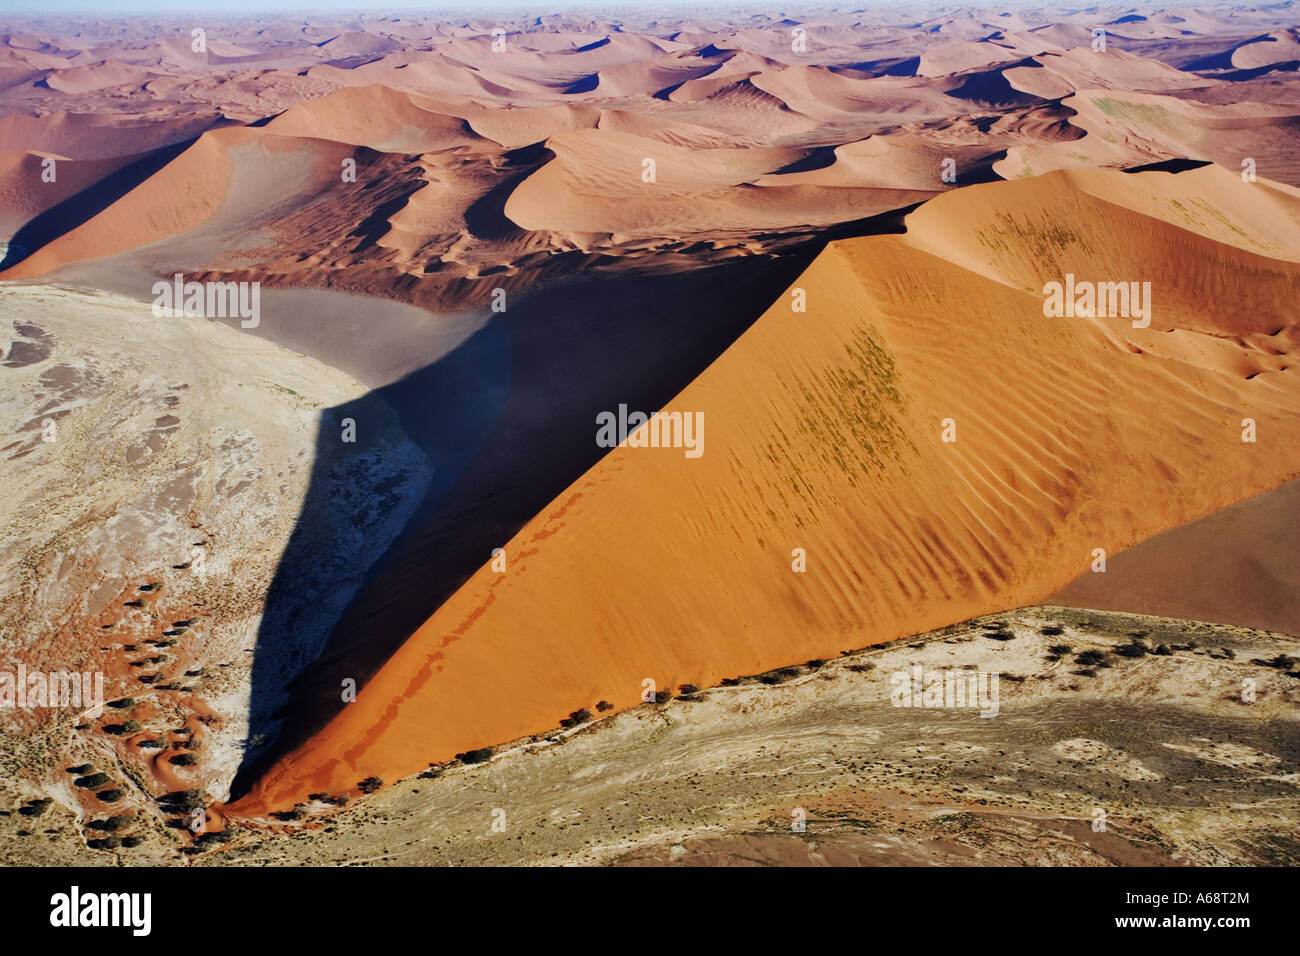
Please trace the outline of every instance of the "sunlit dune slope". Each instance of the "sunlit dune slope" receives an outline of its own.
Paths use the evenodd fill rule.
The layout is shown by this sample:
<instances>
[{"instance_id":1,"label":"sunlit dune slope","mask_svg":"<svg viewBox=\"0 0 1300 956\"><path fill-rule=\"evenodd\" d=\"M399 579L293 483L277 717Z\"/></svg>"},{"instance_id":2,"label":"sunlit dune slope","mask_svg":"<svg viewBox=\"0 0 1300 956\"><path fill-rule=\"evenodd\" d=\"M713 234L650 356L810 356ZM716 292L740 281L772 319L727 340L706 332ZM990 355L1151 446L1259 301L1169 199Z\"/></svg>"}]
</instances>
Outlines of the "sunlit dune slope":
<instances>
[{"instance_id":1,"label":"sunlit dune slope","mask_svg":"<svg viewBox=\"0 0 1300 956\"><path fill-rule=\"evenodd\" d=\"M927 630L968 617L1041 600L1087 569L1098 547L1110 554L1277 485L1300 472L1300 384L1294 304L1300 288L1300 194L1209 167L1182 173L1060 172L1022 181L974 186L940 196L907 218L908 233L832 243L795 284L807 297L807 312L792 311L793 291L779 300L666 409L704 415L703 455L690 460L681 448L619 448L610 453L507 542L504 574L485 564L398 652L322 732L276 764L234 810L255 816L323 791L351 791L363 777L394 779L463 751L546 730L576 707L636 705L649 677L659 689L718 681ZM1154 316L1149 328L1134 328L1132 318L1045 317L1043 285L1070 273L1080 281L1150 282ZM1256 421L1257 442L1242 442L1243 418ZM794 548L806 554L806 572L792 569ZM957 440L942 441L946 419Z\"/></svg>"}]
</instances>

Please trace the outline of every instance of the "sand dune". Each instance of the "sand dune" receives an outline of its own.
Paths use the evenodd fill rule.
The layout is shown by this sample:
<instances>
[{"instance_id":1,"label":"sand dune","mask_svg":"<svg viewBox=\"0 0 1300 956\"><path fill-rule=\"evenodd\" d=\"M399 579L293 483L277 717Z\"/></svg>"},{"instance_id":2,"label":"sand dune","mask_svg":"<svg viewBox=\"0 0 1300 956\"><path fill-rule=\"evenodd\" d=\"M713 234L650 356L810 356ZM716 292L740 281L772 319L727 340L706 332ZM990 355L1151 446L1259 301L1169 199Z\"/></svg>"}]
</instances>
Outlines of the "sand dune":
<instances>
[{"instance_id":1,"label":"sand dune","mask_svg":"<svg viewBox=\"0 0 1300 956\"><path fill-rule=\"evenodd\" d=\"M1236 361L1267 336L1293 361L1296 326L1288 306L1300 287L1300 264L1262 253L1270 238L1300 229L1294 191L1245 184L1222 171L1057 174L1019 183L976 186L938 197L908 219L908 234L836 242L794 284L808 295L808 312L794 315L785 295L705 373L665 408L704 413L707 451L692 461L679 449L622 448L608 455L509 541L507 572L485 565L392 658L328 727L269 772L234 812L255 815L299 801L310 791L345 791L370 774L390 780L463 750L548 729L567 711L603 700L631 707L650 677L660 689L719 680L924 630L977 614L1042 599L1086 569L1096 547L1112 553L1294 477L1300 414L1294 370L1245 377ZM1065 274L1153 282L1156 318L1146 330L1119 319L1048 319L1043 314L1042 282ZM1267 440L1243 444L1240 421L1247 415L1264 424ZM807 573L791 570L795 547L807 553ZM1201 238L1191 227L1218 222L1217 238ZM1225 299L1244 304L1229 317L1212 308ZM953 444L940 439L947 418L958 428ZM1217 342L1214 351L1191 357L1204 338ZM766 400L752 400L756 381L765 382Z\"/></svg>"},{"instance_id":2,"label":"sand dune","mask_svg":"<svg viewBox=\"0 0 1300 956\"><path fill-rule=\"evenodd\" d=\"M180 765L95 725L66 746L113 751L150 785L122 799L159 824L168 816L142 795L195 783L219 797L238 775L244 817L288 808L310 791L352 792L362 776L395 777L468 748L547 731L576 707L635 705L647 677L663 689L794 663L1049 597L1287 629L1296 585L1286 563L1292 483L1251 503L1296 476L1295 294L1300 291L1300 44L1289 8L836 10L782 14L652 10L631 6L613 13L275 16L206 19L197 49L188 23L14 14L0 38L0 211L7 295L50 321L18 316L0 342L26 411L7 448L44 493L75 498L85 476L36 441L44 412L98 429L94 446L149 458L114 478L114 499L168 509L190 493L155 489L175 451L210 465L216 516L255 486L274 541L223 541L238 599L212 603L214 642L174 666L226 666L219 680L167 672L174 711L142 706L141 719L174 721L215 756ZM145 380L152 342L114 343L104 325L58 320L57 308L116 292L104 314L138 332L156 279L180 271L196 279L260 283L264 321L194 334L257 359L221 367L267 369L281 353L293 376L257 385L290 410L266 435L293 432L264 473L229 480L224 439L171 422L167 404L137 423L130 396L102 393L120 417L50 403L44 392L126 362L129 381ZM84 611L57 515L30 518L22 526L24 586L0 605L0 630L30 639L3 652L100 648L105 623ZM705 413L705 452L596 446L593 415L625 401ZM136 572L156 565L169 588L186 576L175 555L129 542L112 518L88 519L105 573L87 599L99 611L140 586ZM1070 274L1083 281L1151 283L1152 319L1044 316L1043 287ZM380 459L335 454L335 416L400 444L400 489ZM364 684L360 700L337 713L340 675ZM62 794L66 781L33 773L19 784ZM168 356L184 352L185 327L161 330ZM1106 576L1087 571L1095 547L1113 560ZM506 548L507 571L490 567L491 548ZM1257 422L1258 441L1240 441L1244 418ZM794 548L807 551L807 573L791 570ZM290 462L294 493L274 491ZM1222 561L1188 560L1218 544Z\"/></svg>"}]
</instances>

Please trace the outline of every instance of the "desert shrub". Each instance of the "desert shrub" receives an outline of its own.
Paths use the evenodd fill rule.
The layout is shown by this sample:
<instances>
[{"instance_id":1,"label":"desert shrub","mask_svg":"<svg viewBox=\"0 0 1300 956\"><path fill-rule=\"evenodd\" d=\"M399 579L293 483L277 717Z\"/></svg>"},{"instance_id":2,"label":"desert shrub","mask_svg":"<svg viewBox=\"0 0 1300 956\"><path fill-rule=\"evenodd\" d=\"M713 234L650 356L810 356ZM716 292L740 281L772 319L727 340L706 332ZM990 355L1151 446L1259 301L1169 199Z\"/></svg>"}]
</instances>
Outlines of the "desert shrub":
<instances>
[{"instance_id":1,"label":"desert shrub","mask_svg":"<svg viewBox=\"0 0 1300 956\"><path fill-rule=\"evenodd\" d=\"M990 639L1001 641L1009 641L1015 639L1015 633L1004 630L989 631L984 636Z\"/></svg>"},{"instance_id":2,"label":"desert shrub","mask_svg":"<svg viewBox=\"0 0 1300 956\"><path fill-rule=\"evenodd\" d=\"M1069 653L1073 650L1072 646L1067 644L1056 644L1049 647L1049 651L1053 654L1058 656L1062 656Z\"/></svg>"},{"instance_id":3,"label":"desert shrub","mask_svg":"<svg viewBox=\"0 0 1300 956\"><path fill-rule=\"evenodd\" d=\"M194 789L169 792L158 801L170 812L188 812L206 806L209 797L201 790Z\"/></svg>"},{"instance_id":4,"label":"desert shrub","mask_svg":"<svg viewBox=\"0 0 1300 956\"><path fill-rule=\"evenodd\" d=\"M1279 654L1271 659L1252 659L1251 663L1255 665L1286 670L1291 668L1291 666L1298 662L1296 658L1291 657L1285 654Z\"/></svg>"},{"instance_id":5,"label":"desert shrub","mask_svg":"<svg viewBox=\"0 0 1300 956\"><path fill-rule=\"evenodd\" d=\"M168 760L172 764L182 766L195 766L198 762L198 757L192 753L185 752L172 755Z\"/></svg>"},{"instance_id":6,"label":"desert shrub","mask_svg":"<svg viewBox=\"0 0 1300 956\"><path fill-rule=\"evenodd\" d=\"M128 848L138 846L144 842L144 838L140 836L129 836L121 838L121 845Z\"/></svg>"},{"instance_id":7,"label":"desert shrub","mask_svg":"<svg viewBox=\"0 0 1300 956\"><path fill-rule=\"evenodd\" d=\"M456 755L457 759L466 764L476 764L484 762L490 759L493 753L493 749L489 747L472 750Z\"/></svg>"},{"instance_id":8,"label":"desert shrub","mask_svg":"<svg viewBox=\"0 0 1300 956\"><path fill-rule=\"evenodd\" d=\"M110 803L117 802L124 795L124 791L119 788L106 789L108 790L99 791L96 795L99 800L106 803Z\"/></svg>"},{"instance_id":9,"label":"desert shrub","mask_svg":"<svg viewBox=\"0 0 1300 956\"><path fill-rule=\"evenodd\" d=\"M135 702L133 698L129 697L126 697L109 702L107 706L117 709L124 709L133 706Z\"/></svg>"},{"instance_id":10,"label":"desert shrub","mask_svg":"<svg viewBox=\"0 0 1300 956\"><path fill-rule=\"evenodd\" d=\"M65 772L72 774L85 774L91 772L94 768L92 764L86 763L68 767Z\"/></svg>"},{"instance_id":11,"label":"desert shrub","mask_svg":"<svg viewBox=\"0 0 1300 956\"><path fill-rule=\"evenodd\" d=\"M1057 625L1046 625L1040 629L1040 633L1046 636L1058 636L1064 633L1064 629Z\"/></svg>"},{"instance_id":12,"label":"desert shrub","mask_svg":"<svg viewBox=\"0 0 1300 956\"><path fill-rule=\"evenodd\" d=\"M74 782L75 786L85 788L92 788L97 787L109 782L110 778L107 774L100 772L77 778Z\"/></svg>"},{"instance_id":13,"label":"desert shrub","mask_svg":"<svg viewBox=\"0 0 1300 956\"><path fill-rule=\"evenodd\" d=\"M597 711L602 713L613 708L613 705L609 702L605 700L601 700L596 704Z\"/></svg>"},{"instance_id":14,"label":"desert shrub","mask_svg":"<svg viewBox=\"0 0 1300 956\"><path fill-rule=\"evenodd\" d=\"M687 683L679 686L679 693L687 695L695 694L699 693L700 689L697 685Z\"/></svg>"},{"instance_id":15,"label":"desert shrub","mask_svg":"<svg viewBox=\"0 0 1300 956\"><path fill-rule=\"evenodd\" d=\"M101 820L95 820L88 823L87 827L94 830L112 832L120 829L130 823L134 818L132 814L121 814Z\"/></svg>"},{"instance_id":16,"label":"desert shrub","mask_svg":"<svg viewBox=\"0 0 1300 956\"><path fill-rule=\"evenodd\" d=\"M739 686L741 682L739 678L726 678L721 681L721 686L730 687Z\"/></svg>"},{"instance_id":17,"label":"desert shrub","mask_svg":"<svg viewBox=\"0 0 1300 956\"><path fill-rule=\"evenodd\" d=\"M371 776L359 782L358 787L362 792L368 794L376 792L383 787L383 782L381 778Z\"/></svg>"},{"instance_id":18,"label":"desert shrub","mask_svg":"<svg viewBox=\"0 0 1300 956\"><path fill-rule=\"evenodd\" d=\"M847 669L854 672L866 672L874 669L874 664L868 663L856 663L852 664L846 665Z\"/></svg>"},{"instance_id":19,"label":"desert shrub","mask_svg":"<svg viewBox=\"0 0 1300 956\"><path fill-rule=\"evenodd\" d=\"M1105 661L1105 656L1103 652L1095 650L1088 650L1077 655L1075 659L1075 663L1088 667L1095 666L1110 666Z\"/></svg>"},{"instance_id":20,"label":"desert shrub","mask_svg":"<svg viewBox=\"0 0 1300 956\"><path fill-rule=\"evenodd\" d=\"M41 816L46 812L53 801L51 798L38 798L33 800L18 810L20 815L30 817L37 817Z\"/></svg>"},{"instance_id":21,"label":"desert shrub","mask_svg":"<svg viewBox=\"0 0 1300 956\"><path fill-rule=\"evenodd\" d=\"M88 848L99 850L109 850L119 848L122 844L122 840L115 835L109 835L102 838L94 839L87 841Z\"/></svg>"},{"instance_id":22,"label":"desert shrub","mask_svg":"<svg viewBox=\"0 0 1300 956\"><path fill-rule=\"evenodd\" d=\"M813 669L818 669L825 665L826 661L822 659L812 659L806 662L806 666L807 666Z\"/></svg>"},{"instance_id":23,"label":"desert shrub","mask_svg":"<svg viewBox=\"0 0 1300 956\"><path fill-rule=\"evenodd\" d=\"M672 699L672 695L671 691L666 689L655 692L654 699L656 703L665 703Z\"/></svg>"},{"instance_id":24,"label":"desert shrub","mask_svg":"<svg viewBox=\"0 0 1300 956\"><path fill-rule=\"evenodd\" d=\"M1120 656L1128 658L1138 658L1146 655L1149 651L1148 647L1135 638L1131 643L1124 645L1116 646L1115 653Z\"/></svg>"}]
</instances>

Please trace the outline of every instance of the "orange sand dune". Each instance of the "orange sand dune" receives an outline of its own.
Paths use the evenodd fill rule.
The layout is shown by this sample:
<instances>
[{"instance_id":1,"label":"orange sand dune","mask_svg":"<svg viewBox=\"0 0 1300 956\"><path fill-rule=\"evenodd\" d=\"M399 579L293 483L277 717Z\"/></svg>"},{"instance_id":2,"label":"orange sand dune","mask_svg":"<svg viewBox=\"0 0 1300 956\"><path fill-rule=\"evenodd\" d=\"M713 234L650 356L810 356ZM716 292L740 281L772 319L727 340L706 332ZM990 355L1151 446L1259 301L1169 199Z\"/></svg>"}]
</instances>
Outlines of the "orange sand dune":
<instances>
[{"instance_id":1,"label":"orange sand dune","mask_svg":"<svg viewBox=\"0 0 1300 956\"><path fill-rule=\"evenodd\" d=\"M972 186L937 197L907 218L908 233L834 242L793 285L808 297L803 313L784 295L665 410L704 414L703 455L691 460L681 448L622 447L610 453L504 544L508 565L502 574L485 564L393 657L321 733L282 759L233 810L248 817L290 805L314 791L349 791L371 774L390 781L465 750L552 729L567 712L606 700L621 708L638 703L647 677L659 688L700 685L927 630L968 617L1043 600L1088 568L1097 547L1113 553L1278 485L1300 473L1300 384L1295 303L1300 285L1300 193L1208 167L1183 173L1059 172L1023 181ZM1129 318L1045 317L1043 285L1068 273L1083 281L1151 281L1154 319L1146 329ZM1246 417L1258 423L1258 442L1240 440Z\"/></svg>"},{"instance_id":2,"label":"orange sand dune","mask_svg":"<svg viewBox=\"0 0 1300 956\"><path fill-rule=\"evenodd\" d=\"M1297 37L1295 31L1276 31L1238 47L1231 53L1231 64L1238 69L1251 69L1289 61L1300 60L1300 41Z\"/></svg>"},{"instance_id":3,"label":"orange sand dune","mask_svg":"<svg viewBox=\"0 0 1300 956\"><path fill-rule=\"evenodd\" d=\"M1105 89L1082 89L1064 99L1061 104L1077 114L1068 121L1086 134L1082 140L1066 143L1033 143L1013 149L1006 160L995 168L1006 179L1055 169L1090 166L1134 166L1174 158L1191 158L1216 162L1240 173L1243 159L1253 158L1256 176L1300 186L1300 105L1243 102L1221 105L1162 95ZM1010 70L1007 78L1018 84L1025 74Z\"/></svg>"},{"instance_id":4,"label":"orange sand dune","mask_svg":"<svg viewBox=\"0 0 1300 956\"><path fill-rule=\"evenodd\" d=\"M254 248L267 240L259 229L274 226L278 213L332 187L339 179L340 161L353 151L337 143L281 136L261 129L243 127L208 132L157 173L85 223L56 238L4 273L4 279L31 278L48 274L66 265L147 247L191 233L208 223L210 236L196 236L195 261L183 262L185 257L175 245L161 250L162 257L172 256L167 267L196 268L212 261L213 256L238 252L231 242Z\"/></svg>"},{"instance_id":5,"label":"orange sand dune","mask_svg":"<svg viewBox=\"0 0 1300 956\"><path fill-rule=\"evenodd\" d=\"M131 84L140 85L151 79L157 74L139 67L107 61L93 66L82 66L56 71L48 76L45 81L50 88L71 94L77 94Z\"/></svg>"},{"instance_id":6,"label":"orange sand dune","mask_svg":"<svg viewBox=\"0 0 1300 956\"><path fill-rule=\"evenodd\" d=\"M524 229L550 229L590 234L605 233L633 237L661 237L730 229L775 229L791 223L832 223L870 216L924 199L931 191L909 192L905 184L883 190L821 190L804 185L749 187L745 184L807 156L807 151L794 149L692 149L604 128L559 133L546 142L556 158L531 175L513 191L505 205L505 215ZM643 179L649 160L654 163L654 182Z\"/></svg>"},{"instance_id":7,"label":"orange sand dune","mask_svg":"<svg viewBox=\"0 0 1300 956\"><path fill-rule=\"evenodd\" d=\"M380 85L342 90L320 99L294 106L269 122L266 128L280 135L320 138L392 152L416 153L447 149L477 141L477 137L460 117L441 114L434 102Z\"/></svg>"}]
</instances>

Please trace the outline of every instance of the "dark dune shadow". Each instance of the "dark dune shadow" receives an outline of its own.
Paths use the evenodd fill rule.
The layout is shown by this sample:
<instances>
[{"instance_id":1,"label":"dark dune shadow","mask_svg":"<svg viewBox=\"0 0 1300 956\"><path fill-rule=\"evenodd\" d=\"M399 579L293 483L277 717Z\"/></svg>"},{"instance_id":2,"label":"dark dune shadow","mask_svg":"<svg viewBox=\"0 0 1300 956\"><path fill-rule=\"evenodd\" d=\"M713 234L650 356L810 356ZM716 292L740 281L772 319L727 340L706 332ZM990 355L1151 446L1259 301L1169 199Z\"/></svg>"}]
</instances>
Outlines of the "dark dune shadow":
<instances>
[{"instance_id":1,"label":"dark dune shadow","mask_svg":"<svg viewBox=\"0 0 1300 956\"><path fill-rule=\"evenodd\" d=\"M54 239L81 225L105 209L159 170L196 141L192 138L150 152L94 183L90 186L41 213L20 228L10 240L8 251L0 264L0 271L12 267Z\"/></svg>"},{"instance_id":2,"label":"dark dune shadow","mask_svg":"<svg viewBox=\"0 0 1300 956\"><path fill-rule=\"evenodd\" d=\"M1177 173L1212 165L1211 161L1186 158L1174 158L1166 160L1159 161L1123 168L1121 172L1130 173L1135 173L1159 171Z\"/></svg>"},{"instance_id":3,"label":"dark dune shadow","mask_svg":"<svg viewBox=\"0 0 1300 956\"><path fill-rule=\"evenodd\" d=\"M832 237L902 231L902 215L910 209L846 224L781 257L755 256L665 275L581 277L520 299L440 361L324 415L309 492L273 580L255 650L250 711L250 743L276 738L268 750L251 746L231 788L235 800L278 758L322 728L344 705L340 689L349 677L360 688L433 612L525 524L606 453L595 444L596 415L625 403L633 410L663 409L779 297ZM386 499L375 506L371 522L338 520L359 498L394 496L393 489L411 476L375 477L385 450L371 441L342 446L337 425L344 417L356 420L359 433L379 434L389 407L399 415L402 429L433 463L432 483L400 534L373 564L341 617L317 622L314 639L304 622L330 599L329 568L340 543L350 537L383 534L379 513L392 514L396 502ZM349 476L348 461L367 460Z\"/></svg>"}]
</instances>

